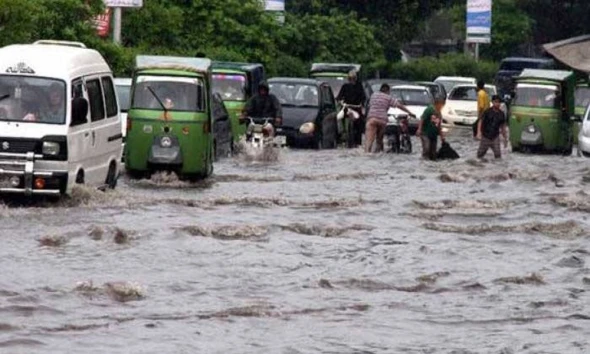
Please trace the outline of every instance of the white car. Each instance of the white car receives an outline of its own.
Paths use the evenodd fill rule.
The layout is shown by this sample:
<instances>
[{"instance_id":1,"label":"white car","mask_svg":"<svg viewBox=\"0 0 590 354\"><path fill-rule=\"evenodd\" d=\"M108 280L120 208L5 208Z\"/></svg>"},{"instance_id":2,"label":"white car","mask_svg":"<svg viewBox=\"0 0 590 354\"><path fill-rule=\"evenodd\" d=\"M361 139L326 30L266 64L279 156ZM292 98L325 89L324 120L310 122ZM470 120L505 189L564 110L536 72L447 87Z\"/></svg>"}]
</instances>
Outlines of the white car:
<instances>
[{"instance_id":1,"label":"white car","mask_svg":"<svg viewBox=\"0 0 590 354\"><path fill-rule=\"evenodd\" d=\"M391 88L391 95L410 110L417 118L409 118L408 122L411 132L415 132L417 128L422 115L426 108L433 103L433 97L428 88L424 86L416 85L403 85L399 86L395 86ZM388 112L388 126L396 126L398 123L397 118L404 116L404 118L408 114L398 108L390 108Z\"/></svg>"},{"instance_id":2,"label":"white car","mask_svg":"<svg viewBox=\"0 0 590 354\"><path fill-rule=\"evenodd\" d=\"M477 80L472 77L460 77L444 76L440 76L433 81L441 84L444 86L446 92L449 93L455 86L460 85L477 85Z\"/></svg>"},{"instance_id":3,"label":"white car","mask_svg":"<svg viewBox=\"0 0 590 354\"><path fill-rule=\"evenodd\" d=\"M582 155L586 157L590 157L590 104L586 109L586 110L582 118L581 127L578 137L578 155Z\"/></svg>"},{"instance_id":4,"label":"white car","mask_svg":"<svg viewBox=\"0 0 590 354\"><path fill-rule=\"evenodd\" d=\"M120 113L111 70L102 56L96 51L85 47L82 43L57 41L38 41L33 44L13 45L0 48L0 194L55 195L69 194L75 184L114 188L119 174L122 146Z\"/></svg>"},{"instance_id":5,"label":"white car","mask_svg":"<svg viewBox=\"0 0 590 354\"><path fill-rule=\"evenodd\" d=\"M121 115L121 126L123 138L123 143L126 137L127 123L127 116L131 101L130 96L132 80L131 78L115 78L114 81L117 93L118 99Z\"/></svg>"},{"instance_id":6,"label":"white car","mask_svg":"<svg viewBox=\"0 0 590 354\"><path fill-rule=\"evenodd\" d=\"M442 111L443 121L448 124L455 125L470 125L474 124L478 117L477 100L477 85L458 85L450 91L445 105ZM496 94L496 87L492 85L486 85L485 89L490 97Z\"/></svg>"}]
</instances>

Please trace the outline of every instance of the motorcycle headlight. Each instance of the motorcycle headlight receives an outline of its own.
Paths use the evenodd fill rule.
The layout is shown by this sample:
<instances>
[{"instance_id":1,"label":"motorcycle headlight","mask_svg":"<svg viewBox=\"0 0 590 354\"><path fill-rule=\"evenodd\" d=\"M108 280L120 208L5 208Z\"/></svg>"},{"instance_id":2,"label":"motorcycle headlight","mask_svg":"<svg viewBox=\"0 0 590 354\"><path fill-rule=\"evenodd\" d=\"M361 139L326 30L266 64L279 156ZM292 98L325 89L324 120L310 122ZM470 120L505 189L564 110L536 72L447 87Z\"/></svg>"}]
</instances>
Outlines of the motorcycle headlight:
<instances>
[{"instance_id":1,"label":"motorcycle headlight","mask_svg":"<svg viewBox=\"0 0 590 354\"><path fill-rule=\"evenodd\" d=\"M172 141L170 137L166 136L165 136L161 138L160 143L161 147L166 148L170 147L172 145Z\"/></svg>"},{"instance_id":2,"label":"motorcycle headlight","mask_svg":"<svg viewBox=\"0 0 590 354\"><path fill-rule=\"evenodd\" d=\"M532 134L533 134L537 131L536 130L535 126L531 125L529 127L528 125L527 131Z\"/></svg>"},{"instance_id":3,"label":"motorcycle headlight","mask_svg":"<svg viewBox=\"0 0 590 354\"><path fill-rule=\"evenodd\" d=\"M56 156L60 153L60 144L56 142L46 141L44 141L42 147L42 153L43 155Z\"/></svg>"},{"instance_id":4,"label":"motorcycle headlight","mask_svg":"<svg viewBox=\"0 0 590 354\"><path fill-rule=\"evenodd\" d=\"M314 132L315 128L315 124L311 122L307 122L307 123L302 124L299 130L301 134L310 134Z\"/></svg>"}]
</instances>

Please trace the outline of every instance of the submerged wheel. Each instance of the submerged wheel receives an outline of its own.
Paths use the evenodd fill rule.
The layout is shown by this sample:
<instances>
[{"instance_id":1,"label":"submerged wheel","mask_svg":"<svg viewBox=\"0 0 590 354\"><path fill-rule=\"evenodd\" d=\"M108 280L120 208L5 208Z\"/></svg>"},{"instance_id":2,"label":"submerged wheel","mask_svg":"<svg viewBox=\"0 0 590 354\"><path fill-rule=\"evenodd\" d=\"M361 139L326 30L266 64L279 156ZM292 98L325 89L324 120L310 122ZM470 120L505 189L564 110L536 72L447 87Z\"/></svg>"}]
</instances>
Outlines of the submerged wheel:
<instances>
[{"instance_id":1,"label":"submerged wheel","mask_svg":"<svg viewBox=\"0 0 590 354\"><path fill-rule=\"evenodd\" d=\"M83 184L85 183L84 174L83 170L79 170L76 176L75 183L78 184Z\"/></svg>"},{"instance_id":2,"label":"submerged wheel","mask_svg":"<svg viewBox=\"0 0 590 354\"><path fill-rule=\"evenodd\" d=\"M137 170L129 169L127 169L126 174L132 179L142 179L146 174L145 172Z\"/></svg>"},{"instance_id":3,"label":"submerged wheel","mask_svg":"<svg viewBox=\"0 0 590 354\"><path fill-rule=\"evenodd\" d=\"M114 162L111 162L107 175L105 184L106 182L107 187L111 189L115 189L117 184L118 179L116 165Z\"/></svg>"},{"instance_id":4,"label":"submerged wheel","mask_svg":"<svg viewBox=\"0 0 590 354\"><path fill-rule=\"evenodd\" d=\"M355 138L355 134L354 123L351 119L347 119L346 123L347 131L347 147L350 148L354 148L356 145Z\"/></svg>"}]
</instances>

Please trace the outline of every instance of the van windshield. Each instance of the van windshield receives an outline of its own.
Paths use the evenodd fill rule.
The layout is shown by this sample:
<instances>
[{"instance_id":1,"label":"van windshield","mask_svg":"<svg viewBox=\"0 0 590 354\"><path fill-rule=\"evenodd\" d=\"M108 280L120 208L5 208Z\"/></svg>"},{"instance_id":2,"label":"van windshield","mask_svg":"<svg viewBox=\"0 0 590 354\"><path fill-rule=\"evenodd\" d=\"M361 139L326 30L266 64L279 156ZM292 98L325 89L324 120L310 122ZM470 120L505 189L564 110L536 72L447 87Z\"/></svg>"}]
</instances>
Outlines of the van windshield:
<instances>
[{"instance_id":1,"label":"van windshield","mask_svg":"<svg viewBox=\"0 0 590 354\"><path fill-rule=\"evenodd\" d=\"M59 80L54 79L20 76L0 75L0 121L12 121L38 123L53 124L64 124L66 119L66 87L64 82Z\"/></svg>"},{"instance_id":2,"label":"van windshield","mask_svg":"<svg viewBox=\"0 0 590 354\"><path fill-rule=\"evenodd\" d=\"M132 103L131 108L138 109L163 110L162 106L158 100L170 111L186 111L184 112L205 111L203 81L199 78L176 77L149 75L140 75L136 79Z\"/></svg>"},{"instance_id":3,"label":"van windshield","mask_svg":"<svg viewBox=\"0 0 590 354\"><path fill-rule=\"evenodd\" d=\"M514 101L514 105L519 106L523 106L545 108L559 108L559 100L557 99L559 91L557 86L545 85L522 85L517 85L515 97Z\"/></svg>"},{"instance_id":4,"label":"van windshield","mask_svg":"<svg viewBox=\"0 0 590 354\"><path fill-rule=\"evenodd\" d=\"M292 83L276 83L269 83L270 92L277 97L277 98L283 106L312 107L318 107L319 103L319 95L317 87L312 85Z\"/></svg>"},{"instance_id":5,"label":"van windshield","mask_svg":"<svg viewBox=\"0 0 590 354\"><path fill-rule=\"evenodd\" d=\"M234 74L215 74L212 76L213 82L213 93L219 93L224 100L231 101L244 101L246 98L246 78L244 75Z\"/></svg>"},{"instance_id":6,"label":"van windshield","mask_svg":"<svg viewBox=\"0 0 590 354\"><path fill-rule=\"evenodd\" d=\"M391 96L402 102L404 105L417 106L427 106L433 103L432 97L427 90L405 89L401 89L395 88L391 90Z\"/></svg>"}]
</instances>

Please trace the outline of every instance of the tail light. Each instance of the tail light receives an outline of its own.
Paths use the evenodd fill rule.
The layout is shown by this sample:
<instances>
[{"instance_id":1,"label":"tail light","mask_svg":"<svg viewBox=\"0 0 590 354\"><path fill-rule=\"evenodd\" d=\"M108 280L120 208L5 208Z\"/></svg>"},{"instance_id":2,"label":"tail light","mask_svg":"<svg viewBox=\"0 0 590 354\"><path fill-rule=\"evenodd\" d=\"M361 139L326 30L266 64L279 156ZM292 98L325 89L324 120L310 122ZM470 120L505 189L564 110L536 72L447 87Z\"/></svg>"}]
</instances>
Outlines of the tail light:
<instances>
[{"instance_id":1,"label":"tail light","mask_svg":"<svg viewBox=\"0 0 590 354\"><path fill-rule=\"evenodd\" d=\"M205 134L209 134L210 132L210 121L209 123L208 121L203 124L203 133Z\"/></svg>"},{"instance_id":2,"label":"tail light","mask_svg":"<svg viewBox=\"0 0 590 354\"><path fill-rule=\"evenodd\" d=\"M126 123L126 130L127 132L131 131L132 125L132 120L128 116Z\"/></svg>"}]
</instances>

